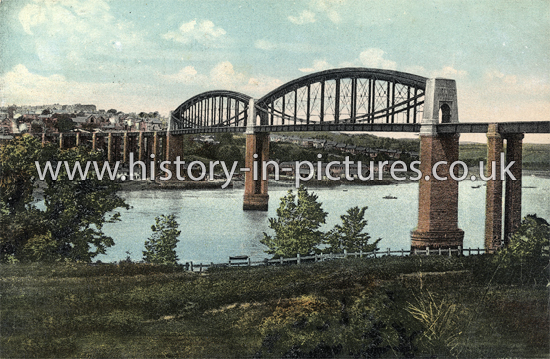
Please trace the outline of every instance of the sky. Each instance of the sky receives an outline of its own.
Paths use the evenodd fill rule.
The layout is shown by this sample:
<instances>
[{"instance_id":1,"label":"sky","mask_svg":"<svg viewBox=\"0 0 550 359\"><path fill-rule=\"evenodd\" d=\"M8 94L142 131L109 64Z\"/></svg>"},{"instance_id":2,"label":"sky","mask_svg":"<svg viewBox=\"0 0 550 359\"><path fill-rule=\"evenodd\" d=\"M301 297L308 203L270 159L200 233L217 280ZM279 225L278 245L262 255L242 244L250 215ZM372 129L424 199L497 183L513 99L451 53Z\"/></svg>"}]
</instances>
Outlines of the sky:
<instances>
[{"instance_id":1,"label":"sky","mask_svg":"<svg viewBox=\"0 0 550 359\"><path fill-rule=\"evenodd\" d=\"M171 1L73 0L2 0L0 4L0 106L55 104L94 104L103 109L114 108L125 112L158 111L165 115L187 99L201 92L219 89L238 91L257 98L287 82L316 71L345 67L365 67L395 70L430 77L443 77L457 80L459 122L550 121L550 0L440 0L436 1L366 0L250 0L175 0ZM527 135L525 142L550 143L550 135ZM484 141L485 135L461 135L461 140Z\"/></svg>"}]
</instances>

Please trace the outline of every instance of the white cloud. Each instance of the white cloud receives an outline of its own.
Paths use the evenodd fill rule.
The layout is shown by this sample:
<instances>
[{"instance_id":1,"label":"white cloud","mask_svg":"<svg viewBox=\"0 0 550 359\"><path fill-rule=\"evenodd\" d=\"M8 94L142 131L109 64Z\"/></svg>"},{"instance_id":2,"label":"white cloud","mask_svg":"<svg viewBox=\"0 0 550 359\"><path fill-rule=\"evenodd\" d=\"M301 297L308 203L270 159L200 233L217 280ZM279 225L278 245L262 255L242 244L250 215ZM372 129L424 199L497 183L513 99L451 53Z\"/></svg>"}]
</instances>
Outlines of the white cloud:
<instances>
[{"instance_id":1,"label":"white cloud","mask_svg":"<svg viewBox=\"0 0 550 359\"><path fill-rule=\"evenodd\" d=\"M188 84L203 84L209 80L205 75L198 74L197 70L192 66L186 66L176 73L171 75L161 75L162 78L171 82L181 83Z\"/></svg>"},{"instance_id":2,"label":"white cloud","mask_svg":"<svg viewBox=\"0 0 550 359\"><path fill-rule=\"evenodd\" d=\"M0 100L0 105L16 104L35 105L59 103L65 104L76 103L92 103L100 107L110 108L112 107L126 111L134 111L152 107L143 100L147 98L151 104L156 105L163 99L157 101L147 94L154 93L154 89L142 84L113 82L105 83L79 82L67 80L65 76L57 74L46 76L39 75L29 71L26 66L20 64L15 66L11 70L0 77L0 88L2 88L2 96Z\"/></svg>"},{"instance_id":3,"label":"white cloud","mask_svg":"<svg viewBox=\"0 0 550 359\"><path fill-rule=\"evenodd\" d=\"M341 17L337 11L337 7L343 4L345 0L313 0L311 3L311 7L320 12L324 12L332 23L341 23Z\"/></svg>"},{"instance_id":4,"label":"white cloud","mask_svg":"<svg viewBox=\"0 0 550 359\"><path fill-rule=\"evenodd\" d=\"M397 66L397 63L391 60L385 59L384 56L385 52L378 48L368 48L368 49L360 53L359 58L360 63L364 66L367 67L385 69L392 70L396 70Z\"/></svg>"},{"instance_id":5,"label":"white cloud","mask_svg":"<svg viewBox=\"0 0 550 359\"><path fill-rule=\"evenodd\" d=\"M239 92L253 96L260 97L279 86L285 83L279 79L267 76L261 74L252 76L239 72L234 68L233 64L227 61L224 61L217 64L211 69L207 75L199 73L193 66L188 66L182 69L177 73L170 75L160 75L160 77L171 82L184 84L193 87L193 91L202 92L208 90L230 90Z\"/></svg>"},{"instance_id":6,"label":"white cloud","mask_svg":"<svg viewBox=\"0 0 550 359\"><path fill-rule=\"evenodd\" d=\"M295 24L300 25L311 23L313 23L316 21L315 17L315 13L312 12L308 10L303 10L298 17L292 16L288 16L288 20Z\"/></svg>"},{"instance_id":7,"label":"white cloud","mask_svg":"<svg viewBox=\"0 0 550 359\"><path fill-rule=\"evenodd\" d=\"M224 61L217 64L210 72L210 79L212 83L216 88L221 89L233 90L237 88L245 82L246 78L244 74L236 72L232 64L228 61Z\"/></svg>"},{"instance_id":8,"label":"white cloud","mask_svg":"<svg viewBox=\"0 0 550 359\"><path fill-rule=\"evenodd\" d=\"M56 34L70 33L91 34L98 33L98 21L102 22L100 27L110 26L107 24L115 18L109 13L110 7L104 0L87 0L83 1L73 0L60 0L56 1L48 0L35 0L35 4L27 4L19 13L18 19L22 25L25 32L31 35L35 34L33 30L34 27L40 27L40 32L45 32L51 35Z\"/></svg>"},{"instance_id":9,"label":"white cloud","mask_svg":"<svg viewBox=\"0 0 550 359\"><path fill-rule=\"evenodd\" d=\"M40 6L32 4L28 4L20 11L19 16L19 20L23 27L24 31L28 34L33 34L32 27L33 27L46 22L46 14Z\"/></svg>"},{"instance_id":10,"label":"white cloud","mask_svg":"<svg viewBox=\"0 0 550 359\"><path fill-rule=\"evenodd\" d=\"M199 22L193 20L187 23L183 23L177 31L171 31L161 36L165 39L184 43L186 44L195 41L203 44L212 42L226 34L225 30L219 27L216 27L212 21L208 20L203 20Z\"/></svg>"},{"instance_id":11,"label":"white cloud","mask_svg":"<svg viewBox=\"0 0 550 359\"><path fill-rule=\"evenodd\" d=\"M309 4L309 9L303 10L299 16L288 16L288 20L297 25L302 25L312 23L316 21L315 17L317 13L325 14L331 22L337 24L342 21L341 17L338 11L338 7L343 4L346 0L312 0Z\"/></svg>"},{"instance_id":12,"label":"white cloud","mask_svg":"<svg viewBox=\"0 0 550 359\"><path fill-rule=\"evenodd\" d=\"M463 70L458 70L451 66L446 66L442 68L443 69L433 71L430 73L430 77L435 78L437 77L444 78L456 79L461 78L467 76L467 72Z\"/></svg>"},{"instance_id":13,"label":"white cloud","mask_svg":"<svg viewBox=\"0 0 550 359\"><path fill-rule=\"evenodd\" d=\"M143 59L143 48L152 48L152 44L146 40L142 30L136 27L129 21L117 21L111 13L109 5L104 0L35 0L34 3L23 6L18 15L19 21L24 30L29 36L26 41L32 44L34 50L42 65L44 70L52 72L62 72L68 75L72 72L79 72L83 69L89 70L95 67L98 61L107 62L114 62L121 58L125 61L136 58Z\"/></svg>"},{"instance_id":14,"label":"white cloud","mask_svg":"<svg viewBox=\"0 0 550 359\"><path fill-rule=\"evenodd\" d=\"M314 60L313 66L310 68L300 68L299 71L308 73L311 72L317 72L321 71L326 70L333 67L326 61L324 60Z\"/></svg>"},{"instance_id":15,"label":"white cloud","mask_svg":"<svg viewBox=\"0 0 550 359\"><path fill-rule=\"evenodd\" d=\"M385 53L382 49L376 48L368 48L360 53L358 58L351 61L347 61L340 63L340 67L358 67L356 66L382 69L393 70L397 70L397 63L384 57Z\"/></svg>"},{"instance_id":16,"label":"white cloud","mask_svg":"<svg viewBox=\"0 0 550 359\"><path fill-rule=\"evenodd\" d=\"M264 39L260 39L255 42L255 47L262 50L266 50L268 51L277 48L277 45L269 41Z\"/></svg>"}]
</instances>

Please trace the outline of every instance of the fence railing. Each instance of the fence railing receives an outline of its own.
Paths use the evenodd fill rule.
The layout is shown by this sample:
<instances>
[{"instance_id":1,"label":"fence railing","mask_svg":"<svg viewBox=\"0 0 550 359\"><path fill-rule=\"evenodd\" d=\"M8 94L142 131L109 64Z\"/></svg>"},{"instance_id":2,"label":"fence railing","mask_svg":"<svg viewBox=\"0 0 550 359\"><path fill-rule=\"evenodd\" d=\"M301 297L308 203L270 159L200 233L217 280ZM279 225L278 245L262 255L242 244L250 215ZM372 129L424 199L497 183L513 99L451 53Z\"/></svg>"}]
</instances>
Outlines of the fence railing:
<instances>
[{"instance_id":1,"label":"fence railing","mask_svg":"<svg viewBox=\"0 0 550 359\"><path fill-rule=\"evenodd\" d=\"M296 257L271 259L266 259L259 261L252 261L249 256L236 256L230 257L227 263L216 263L211 262L210 264L188 262L184 265L187 270L202 272L209 268L218 267L241 266L283 265L286 264L300 264L303 262L315 262L339 259L348 258L375 258L393 255L399 256L418 255L440 255L451 256L480 254L493 252L482 248L462 248L459 245L458 248L446 248L448 249L426 247L425 249L403 250L405 249L395 250L388 249L384 250L377 249L369 252L354 252L348 253L345 249L343 253L335 253L317 254L309 256L302 256L298 253Z\"/></svg>"}]
</instances>

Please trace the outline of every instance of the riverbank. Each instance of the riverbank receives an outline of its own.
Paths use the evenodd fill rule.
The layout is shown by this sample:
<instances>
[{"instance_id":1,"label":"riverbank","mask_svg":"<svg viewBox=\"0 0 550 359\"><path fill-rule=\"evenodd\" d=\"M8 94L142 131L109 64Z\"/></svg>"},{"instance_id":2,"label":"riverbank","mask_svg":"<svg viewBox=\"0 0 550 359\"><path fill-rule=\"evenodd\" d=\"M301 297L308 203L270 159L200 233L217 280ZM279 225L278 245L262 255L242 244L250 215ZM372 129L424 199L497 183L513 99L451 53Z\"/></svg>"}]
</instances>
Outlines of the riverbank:
<instances>
[{"instance_id":1,"label":"riverbank","mask_svg":"<svg viewBox=\"0 0 550 359\"><path fill-rule=\"evenodd\" d=\"M123 191L153 190L158 189L162 190L171 189L189 190L204 189L221 189L226 183L226 179L215 179L217 180L193 181L163 181L157 180L153 181L149 180L137 180L120 182ZM336 181L311 179L307 181L300 181L300 183L312 188L335 187L343 185L362 186L379 186L417 182L409 179L411 177L416 177L417 173L408 172L400 174L400 177L405 177L405 180L397 180L393 178L388 174L384 174L383 179L362 181L356 178L350 182L344 178ZM287 176L282 176L276 181L273 176L268 179L269 187L296 187L296 180ZM523 170L523 176L531 176L541 178L550 178L550 170L546 171L538 170ZM465 180L469 181L472 176L476 176L477 180L471 183L482 182L479 178L479 166L470 168ZM225 188L244 188L244 180L232 180ZM460 177L462 173L457 174Z\"/></svg>"},{"instance_id":2,"label":"riverbank","mask_svg":"<svg viewBox=\"0 0 550 359\"><path fill-rule=\"evenodd\" d=\"M221 180L191 181L165 181L137 180L120 182L121 189L125 191L153 190L157 189L161 190L172 189L190 190L199 189L222 189L222 186L226 184L226 180ZM362 181L357 179L350 181L344 179L336 181L326 180L320 180L312 179L308 181L300 181L300 183L312 188L335 187L343 185L371 186L386 185L413 182L409 180L403 181L399 181L395 180L390 177L385 177L381 180L376 180ZM295 187L297 182L293 179L282 179L276 180L271 177L268 181L270 187ZM232 180L225 188L244 188L244 180Z\"/></svg>"},{"instance_id":3,"label":"riverbank","mask_svg":"<svg viewBox=\"0 0 550 359\"><path fill-rule=\"evenodd\" d=\"M207 357L373 357L375 352L377 357L544 357L549 351L549 332L547 291L544 285L532 286L511 285L505 281L511 278L494 272L490 256L455 257L414 256L405 258L349 259L276 267L219 268L200 274L183 271L180 267L167 267L125 262L117 264L0 264L1 344L3 357L106 357L110 358ZM445 314L446 322L438 322L438 314ZM432 318L426 308L439 310Z\"/></svg>"}]
</instances>

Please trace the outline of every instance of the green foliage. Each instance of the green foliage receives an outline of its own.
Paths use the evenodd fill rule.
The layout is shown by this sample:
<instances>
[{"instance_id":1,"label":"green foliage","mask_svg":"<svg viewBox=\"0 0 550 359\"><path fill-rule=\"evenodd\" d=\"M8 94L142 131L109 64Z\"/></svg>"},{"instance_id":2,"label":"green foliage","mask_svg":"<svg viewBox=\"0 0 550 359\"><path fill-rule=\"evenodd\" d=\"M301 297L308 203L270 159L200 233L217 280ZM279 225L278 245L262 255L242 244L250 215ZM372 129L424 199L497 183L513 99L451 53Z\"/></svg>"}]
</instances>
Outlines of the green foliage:
<instances>
[{"instance_id":1,"label":"green foliage","mask_svg":"<svg viewBox=\"0 0 550 359\"><path fill-rule=\"evenodd\" d=\"M244 163L244 156L238 146L234 145L220 145L217 149L216 159L225 162L227 167L230 169L234 162L236 161L240 163Z\"/></svg>"},{"instance_id":2,"label":"green foliage","mask_svg":"<svg viewBox=\"0 0 550 359\"><path fill-rule=\"evenodd\" d=\"M423 278L424 291L432 293L434 305L448 304L457 308L453 315L469 315L472 321L459 340L464 349L460 356L466 358L497 357L543 357L548 354L547 308L548 296L546 287L500 286L491 290L486 306L478 301L486 285L467 275L457 276L447 272L458 269L471 269L473 261L491 261L491 256L454 257L426 256L397 257L389 256L381 258L348 259L291 266L277 266L209 269L205 275L183 271L177 266L164 266L139 263L101 264L75 263L31 263L1 264L0 346L4 357L118 357L149 358L162 356L186 358L209 357L354 357L358 358L393 357L434 357L445 357L447 350L435 351L422 336L426 327L407 310L409 302L418 307L420 298L418 272L440 272L432 277Z\"/></svg>"},{"instance_id":3,"label":"green foliage","mask_svg":"<svg viewBox=\"0 0 550 359\"><path fill-rule=\"evenodd\" d=\"M377 244L380 242L381 238L377 239L374 243L370 244L368 243L371 237L363 231L367 224L367 220L364 219L365 212L368 207L364 207L360 208L356 206L347 210L347 214L341 215L342 225L336 225L326 236L325 243L327 247L324 251L328 253L340 253L345 250L355 253L361 251L366 252L370 252L377 249Z\"/></svg>"},{"instance_id":4,"label":"green foliage","mask_svg":"<svg viewBox=\"0 0 550 359\"><path fill-rule=\"evenodd\" d=\"M129 208L117 194L119 186L111 180L98 180L95 171L88 171L87 177L83 181L78 174L74 179L70 181L65 164L61 166L57 180L53 180L48 174L45 179L47 186L43 191L45 210L40 210L33 205L33 191L38 182L38 175L35 160L44 168L46 161L50 161L54 169L59 161L67 161L71 171L78 160L83 168L88 161L97 161L101 164L102 154L82 147L65 150L58 150L57 146L47 145L43 148L38 140L30 136L22 136L0 147L0 154L2 161L2 193L0 205L4 214L0 219L0 260L7 256L14 256L17 260L36 261L69 260L74 261L89 261L98 254L105 253L106 248L114 244L114 240L103 233L102 228L105 223L112 223L119 220L120 213L113 210L120 207Z\"/></svg>"},{"instance_id":5,"label":"green foliage","mask_svg":"<svg viewBox=\"0 0 550 359\"><path fill-rule=\"evenodd\" d=\"M550 226L547 221L534 215L528 215L523 219L519 228L513 233L508 246L504 249L499 251L495 259L499 266L500 273L498 275L501 279L520 284L533 284L544 282L548 282L550 278L548 272L550 236Z\"/></svg>"},{"instance_id":6,"label":"green foliage","mask_svg":"<svg viewBox=\"0 0 550 359\"><path fill-rule=\"evenodd\" d=\"M319 230L320 226L325 223L327 214L322 208L322 204L317 201L318 197L314 192L310 194L305 187L301 186L297 192L297 198L291 189L287 195L281 198L281 202L277 212L277 218L269 218L269 227L275 231L275 236L271 236L264 232L264 238L260 241L269 248L266 252L275 256L273 257L289 257L299 255L308 255L319 251L317 247L322 243L324 236L323 232Z\"/></svg>"},{"instance_id":7,"label":"green foliage","mask_svg":"<svg viewBox=\"0 0 550 359\"><path fill-rule=\"evenodd\" d=\"M468 314L465 308L451 299L447 297L439 298L429 291L423 291L415 300L413 303L409 303L406 309L422 326L422 334L420 339L424 348L428 349L433 354L457 355L462 351L461 340L467 327L467 320Z\"/></svg>"},{"instance_id":8,"label":"green foliage","mask_svg":"<svg viewBox=\"0 0 550 359\"><path fill-rule=\"evenodd\" d=\"M65 115L62 116L57 118L55 125L59 132L65 132L73 130L76 126L76 124L69 116Z\"/></svg>"},{"instance_id":9,"label":"green foliage","mask_svg":"<svg viewBox=\"0 0 550 359\"><path fill-rule=\"evenodd\" d=\"M42 161L44 157L44 151L41 146L40 142L30 135L23 135L8 142L0 147L0 200L7 205L7 209L12 213L24 209L26 205L32 201L32 195L37 174L34 165L34 161Z\"/></svg>"},{"instance_id":10,"label":"green foliage","mask_svg":"<svg viewBox=\"0 0 550 359\"><path fill-rule=\"evenodd\" d=\"M148 263L172 265L176 265L178 260L175 249L179 241L178 237L182 231L177 230L178 226L179 226L174 215L162 215L155 218L156 224L151 227L153 234L145 243L146 250L143 253L143 260Z\"/></svg>"}]
</instances>

